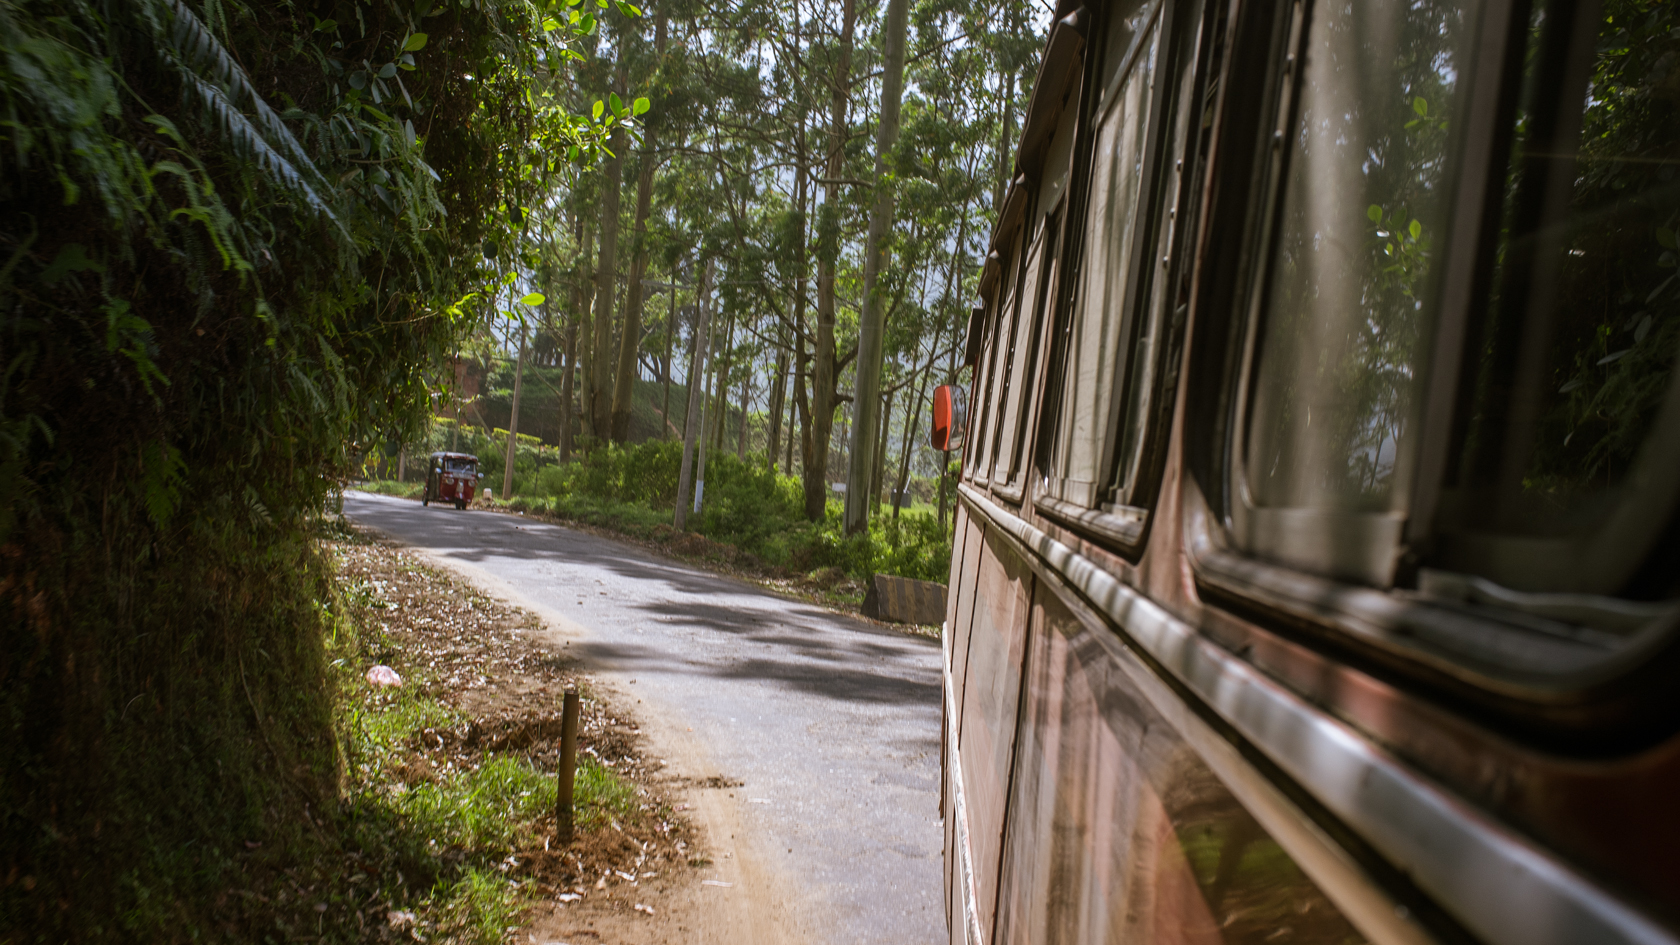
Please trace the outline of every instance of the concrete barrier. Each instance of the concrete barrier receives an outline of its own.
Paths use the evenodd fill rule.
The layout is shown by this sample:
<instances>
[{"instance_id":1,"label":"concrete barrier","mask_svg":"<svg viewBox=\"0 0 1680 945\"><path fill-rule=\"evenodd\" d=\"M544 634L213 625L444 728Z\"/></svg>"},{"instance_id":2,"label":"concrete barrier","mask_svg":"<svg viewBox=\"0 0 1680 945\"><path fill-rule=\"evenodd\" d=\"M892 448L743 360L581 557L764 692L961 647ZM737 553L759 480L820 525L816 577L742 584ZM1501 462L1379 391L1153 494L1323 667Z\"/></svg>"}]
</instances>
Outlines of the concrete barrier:
<instances>
[{"instance_id":1,"label":"concrete barrier","mask_svg":"<svg viewBox=\"0 0 1680 945\"><path fill-rule=\"evenodd\" d=\"M872 577L862 608L862 614L872 618L896 622L923 625L939 625L945 618L947 587L941 584L885 575L877 574Z\"/></svg>"}]
</instances>

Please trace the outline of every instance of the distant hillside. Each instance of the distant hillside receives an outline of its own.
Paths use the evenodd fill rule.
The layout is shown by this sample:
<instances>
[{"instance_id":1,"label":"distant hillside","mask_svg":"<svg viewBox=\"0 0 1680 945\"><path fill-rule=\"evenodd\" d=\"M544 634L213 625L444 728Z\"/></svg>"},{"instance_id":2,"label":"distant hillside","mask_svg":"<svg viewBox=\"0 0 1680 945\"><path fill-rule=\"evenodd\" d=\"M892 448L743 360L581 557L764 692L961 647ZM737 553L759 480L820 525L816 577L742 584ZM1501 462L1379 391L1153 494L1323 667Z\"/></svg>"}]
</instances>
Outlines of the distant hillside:
<instances>
[{"instance_id":1,"label":"distant hillside","mask_svg":"<svg viewBox=\"0 0 1680 945\"><path fill-rule=\"evenodd\" d=\"M688 396L686 385L676 381L670 385L669 420L667 424L661 409L664 405L664 384L639 378L635 383L630 439L633 443L660 438L681 438ZM528 367L524 376L519 429L520 434L534 436L551 445L559 443L561 369ZM511 411L512 370L499 370L484 382L483 394L461 412L463 422L504 429L508 427ZM728 440L732 445L739 429L740 411L737 405L727 409Z\"/></svg>"}]
</instances>

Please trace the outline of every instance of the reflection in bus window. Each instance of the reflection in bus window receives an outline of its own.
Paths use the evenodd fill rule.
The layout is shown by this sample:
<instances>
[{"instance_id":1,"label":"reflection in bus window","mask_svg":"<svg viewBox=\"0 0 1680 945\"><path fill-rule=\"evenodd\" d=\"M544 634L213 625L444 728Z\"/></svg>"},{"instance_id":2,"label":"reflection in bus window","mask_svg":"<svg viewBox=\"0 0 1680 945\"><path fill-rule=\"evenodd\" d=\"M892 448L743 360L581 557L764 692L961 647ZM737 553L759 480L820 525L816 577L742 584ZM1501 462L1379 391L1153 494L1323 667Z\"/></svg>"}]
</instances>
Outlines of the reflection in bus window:
<instances>
[{"instance_id":1,"label":"reflection in bus window","mask_svg":"<svg viewBox=\"0 0 1680 945\"><path fill-rule=\"evenodd\" d=\"M1516 119L1485 339L1476 368L1464 476L1475 495L1462 509L1491 531L1567 537L1596 527L1618 500L1670 392L1680 329L1680 281L1676 277L1676 230L1680 228L1680 124L1674 78L1680 45L1669 5L1645 0L1609 0L1594 23L1562 23L1568 5L1540 3L1533 13L1522 105Z\"/></svg>"},{"instance_id":2,"label":"reflection in bus window","mask_svg":"<svg viewBox=\"0 0 1680 945\"><path fill-rule=\"evenodd\" d=\"M1032 246L1028 253L1019 291L1016 295L1013 323L999 322L997 376L1002 385L998 399L998 421L994 426L990 447L994 466L990 474L996 484L1005 485L1011 481L1026 395L1033 385L1032 366L1038 347L1039 322L1046 285L1054 264L1057 220L1052 216L1040 221ZM1008 338L1002 335L1007 324Z\"/></svg>"},{"instance_id":3,"label":"reflection in bus window","mask_svg":"<svg viewBox=\"0 0 1680 945\"><path fill-rule=\"evenodd\" d=\"M1182 326L1181 298L1168 267L1181 249L1173 239L1182 222L1175 216L1186 177L1186 164L1193 162L1190 152L1192 118L1199 117L1193 95L1197 77L1195 48L1199 31L1182 28L1174 41L1180 45L1175 61L1178 74L1165 77L1177 87L1169 89L1166 122L1169 144L1162 161L1160 183L1154 195L1155 238L1144 264L1151 273L1147 299L1140 299L1141 310L1130 355L1131 365L1126 372L1115 459L1107 498L1113 505L1140 506L1147 500L1137 490L1159 380L1157 375L1164 349L1170 353L1177 349L1168 336ZM1186 4L1181 11L1196 10L1197 4Z\"/></svg>"},{"instance_id":4,"label":"reflection in bus window","mask_svg":"<svg viewBox=\"0 0 1680 945\"><path fill-rule=\"evenodd\" d=\"M999 396L995 376L1000 364L1000 346L1005 348L1020 281L1015 277L1017 257L1022 248L1026 227L1019 227L1009 242L1009 251L1002 262L1003 286L998 290L999 302L987 311L988 324L984 346L977 366L975 431L970 447L964 452L970 476L987 476L989 469L991 452L988 444L996 428Z\"/></svg>"},{"instance_id":5,"label":"reflection in bus window","mask_svg":"<svg viewBox=\"0 0 1680 945\"><path fill-rule=\"evenodd\" d=\"M1378 0L1319 4L1314 8L1288 162L1257 356L1245 480L1254 506L1389 512L1405 503L1402 477L1423 333L1431 316L1428 287L1442 239L1449 188L1446 172L1448 137L1461 95L1459 76L1477 17L1472 2Z\"/></svg>"},{"instance_id":6,"label":"reflection in bus window","mask_svg":"<svg viewBox=\"0 0 1680 945\"><path fill-rule=\"evenodd\" d=\"M1159 34L1158 5L1119 21L1110 56L1124 56L1133 42L1137 50L1097 127L1091 191L1085 225L1084 259L1074 316L1066 343L1067 361L1060 403L1065 405L1053 455L1053 474L1062 479L1059 497L1088 507L1094 505L1109 428L1117 368L1126 362L1119 356L1127 330L1124 305L1137 226L1152 85ZM1148 33L1140 38L1135 35L1143 17L1150 17Z\"/></svg>"}]
</instances>

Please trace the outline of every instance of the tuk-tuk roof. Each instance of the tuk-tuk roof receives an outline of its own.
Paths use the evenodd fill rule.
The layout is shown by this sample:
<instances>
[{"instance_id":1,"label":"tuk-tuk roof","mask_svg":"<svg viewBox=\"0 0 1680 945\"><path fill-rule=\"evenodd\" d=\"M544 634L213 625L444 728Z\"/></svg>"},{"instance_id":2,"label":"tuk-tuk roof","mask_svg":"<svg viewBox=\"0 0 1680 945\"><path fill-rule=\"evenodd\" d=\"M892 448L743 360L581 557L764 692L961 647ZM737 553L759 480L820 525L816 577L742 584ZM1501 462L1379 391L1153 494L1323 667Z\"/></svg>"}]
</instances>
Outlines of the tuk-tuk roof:
<instances>
[{"instance_id":1,"label":"tuk-tuk roof","mask_svg":"<svg viewBox=\"0 0 1680 945\"><path fill-rule=\"evenodd\" d=\"M441 451L430 454L430 459L464 459L472 461L476 463L478 459L477 455L455 452Z\"/></svg>"}]
</instances>

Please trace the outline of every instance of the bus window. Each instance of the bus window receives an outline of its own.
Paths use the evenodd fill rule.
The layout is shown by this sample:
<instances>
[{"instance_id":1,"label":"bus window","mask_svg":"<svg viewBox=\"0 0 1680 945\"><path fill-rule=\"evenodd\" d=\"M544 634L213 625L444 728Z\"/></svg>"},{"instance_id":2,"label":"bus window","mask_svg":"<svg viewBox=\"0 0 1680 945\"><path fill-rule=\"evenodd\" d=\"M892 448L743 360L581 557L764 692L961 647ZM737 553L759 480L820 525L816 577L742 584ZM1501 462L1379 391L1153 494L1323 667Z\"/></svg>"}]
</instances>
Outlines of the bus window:
<instances>
[{"instance_id":1,"label":"bus window","mask_svg":"<svg viewBox=\"0 0 1680 945\"><path fill-rule=\"evenodd\" d=\"M1083 262L1073 315L1066 340L1059 411L1047 488L1049 495L1088 508L1095 504L1102 459L1110 431L1111 404L1126 331L1125 300L1137 222L1160 23L1159 4L1127 17L1117 11L1108 56L1123 58L1117 92L1108 97L1096 127L1091 183L1084 225Z\"/></svg>"},{"instance_id":2,"label":"bus window","mask_svg":"<svg viewBox=\"0 0 1680 945\"><path fill-rule=\"evenodd\" d=\"M1058 269L1056 248L1058 240L1060 213L1054 212L1043 219L1026 264L1006 370L1000 371L1004 389L1000 397L1000 420L993 443L995 462L992 474L993 485L1011 490L1019 500L1022 442L1033 403L1029 396L1035 389L1041 348L1042 324L1046 308L1054 297Z\"/></svg>"},{"instance_id":3,"label":"bus window","mask_svg":"<svg viewBox=\"0 0 1680 945\"><path fill-rule=\"evenodd\" d=\"M1655 91L1672 78L1680 43L1665 5L1634 0L1594 4L1537 3L1531 15L1524 87L1514 120L1502 213L1491 242L1493 266L1480 335L1465 372L1467 410L1439 518L1444 537L1437 565L1479 575L1508 589L1668 599L1680 592L1680 581L1671 565L1642 579L1635 573L1673 514L1680 457L1680 396L1673 376L1680 343L1680 283L1675 232L1680 229L1680 116L1673 94Z\"/></svg>"},{"instance_id":4,"label":"bus window","mask_svg":"<svg viewBox=\"0 0 1680 945\"><path fill-rule=\"evenodd\" d=\"M1355 4L1314 4L1306 32L1294 119L1278 137L1285 163L1268 271L1257 288L1258 317L1251 327L1247 393L1231 506L1233 538L1245 551L1328 576L1381 586L1392 584L1408 500L1415 382L1424 369L1425 339L1434 316L1433 279L1442 250L1452 182L1449 141L1468 83L1459 82L1479 17L1475 0L1378 0Z\"/></svg>"},{"instance_id":5,"label":"bus window","mask_svg":"<svg viewBox=\"0 0 1680 945\"><path fill-rule=\"evenodd\" d=\"M965 454L966 472L969 477L984 480L989 473L991 452L989 446L990 437L995 429L998 406L998 386L994 381L999 361L1000 336L1007 334L1020 280L1017 262L1025 227L1017 229L1010 243L1012 248L1003 259L1003 284L998 290L998 302L987 310L986 317L989 322L976 370L974 435Z\"/></svg>"}]
</instances>

